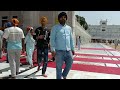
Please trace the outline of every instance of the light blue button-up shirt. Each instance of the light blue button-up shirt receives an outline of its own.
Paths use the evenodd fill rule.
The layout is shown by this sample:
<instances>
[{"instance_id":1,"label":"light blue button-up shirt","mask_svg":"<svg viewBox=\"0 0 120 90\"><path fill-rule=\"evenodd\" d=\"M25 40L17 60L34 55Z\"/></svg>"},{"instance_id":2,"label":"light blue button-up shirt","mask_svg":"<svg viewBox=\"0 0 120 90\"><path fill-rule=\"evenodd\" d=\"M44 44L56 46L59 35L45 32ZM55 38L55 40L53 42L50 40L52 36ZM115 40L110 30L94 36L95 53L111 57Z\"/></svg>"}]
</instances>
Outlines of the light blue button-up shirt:
<instances>
[{"instance_id":1,"label":"light blue button-up shirt","mask_svg":"<svg viewBox=\"0 0 120 90\"><path fill-rule=\"evenodd\" d=\"M72 35L72 31L71 27L65 24L64 26L60 24L58 24L54 26L53 27L51 31L50 40L51 51L60 50L65 50L69 51L70 50L74 50L74 44Z\"/></svg>"}]
</instances>

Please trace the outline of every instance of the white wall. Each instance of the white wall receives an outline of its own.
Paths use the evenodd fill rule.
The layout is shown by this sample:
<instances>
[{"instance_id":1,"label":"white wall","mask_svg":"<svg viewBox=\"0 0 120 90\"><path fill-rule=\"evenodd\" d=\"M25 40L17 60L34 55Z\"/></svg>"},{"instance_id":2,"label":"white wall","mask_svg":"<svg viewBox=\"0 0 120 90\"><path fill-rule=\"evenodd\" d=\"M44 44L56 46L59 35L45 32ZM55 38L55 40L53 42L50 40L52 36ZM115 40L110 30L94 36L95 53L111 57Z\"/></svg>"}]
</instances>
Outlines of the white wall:
<instances>
[{"instance_id":1,"label":"white wall","mask_svg":"<svg viewBox=\"0 0 120 90\"><path fill-rule=\"evenodd\" d=\"M90 42L91 40L91 35L79 24L76 20L75 23L75 28L74 29L75 33L75 37L81 36L81 44L85 44Z\"/></svg>"}]
</instances>

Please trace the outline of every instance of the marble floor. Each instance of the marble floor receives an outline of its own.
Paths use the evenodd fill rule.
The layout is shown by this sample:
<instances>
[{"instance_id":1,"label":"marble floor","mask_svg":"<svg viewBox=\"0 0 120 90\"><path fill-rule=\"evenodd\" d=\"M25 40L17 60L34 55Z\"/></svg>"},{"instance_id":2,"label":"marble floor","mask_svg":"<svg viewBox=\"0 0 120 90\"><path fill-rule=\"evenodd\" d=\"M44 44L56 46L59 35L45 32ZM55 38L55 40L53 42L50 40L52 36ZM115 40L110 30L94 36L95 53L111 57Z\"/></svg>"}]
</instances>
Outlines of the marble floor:
<instances>
[{"instance_id":1,"label":"marble floor","mask_svg":"<svg viewBox=\"0 0 120 90\"><path fill-rule=\"evenodd\" d=\"M74 55L74 61L73 63L74 67L75 65L79 65L80 66L79 69L73 69L72 67L68 75L67 79L120 79L120 52L115 50L111 50L114 49L110 47L105 45L106 44L96 43L88 43L90 44L81 45L81 49L79 50L78 51L76 47L75 50L75 52L81 54L79 55ZM17 74L17 79L56 79L56 72L55 68L51 67L48 66L46 73L48 77L45 77L41 76L41 70L37 72L37 67L35 67L31 69L27 70L24 72L18 75ZM10 70L6 71L5 71L1 73L0 74L0 78L10 75ZM27 69L29 67L24 65L20 67L20 71ZM94 69L98 68L97 69L96 71L92 70L92 69L96 68ZM77 58L80 60L76 60L75 58ZM82 54L87 54L83 56ZM89 54L91 55L86 55ZM110 71L111 69L111 73ZM101 48L103 49L100 49ZM102 56L99 56L100 55ZM116 57L117 56L119 57Z\"/></svg>"}]
</instances>

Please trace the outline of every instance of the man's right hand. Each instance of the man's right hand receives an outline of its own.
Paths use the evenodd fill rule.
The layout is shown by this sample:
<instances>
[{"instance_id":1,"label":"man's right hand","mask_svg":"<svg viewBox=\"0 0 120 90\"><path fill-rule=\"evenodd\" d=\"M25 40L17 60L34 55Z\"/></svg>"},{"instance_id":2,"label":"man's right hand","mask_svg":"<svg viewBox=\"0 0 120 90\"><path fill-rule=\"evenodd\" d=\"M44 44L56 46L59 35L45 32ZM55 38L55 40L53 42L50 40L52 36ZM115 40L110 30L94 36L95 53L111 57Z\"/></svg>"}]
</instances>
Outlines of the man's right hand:
<instances>
[{"instance_id":1,"label":"man's right hand","mask_svg":"<svg viewBox=\"0 0 120 90\"><path fill-rule=\"evenodd\" d=\"M75 55L75 51L73 49L72 54Z\"/></svg>"},{"instance_id":2,"label":"man's right hand","mask_svg":"<svg viewBox=\"0 0 120 90\"><path fill-rule=\"evenodd\" d=\"M53 57L55 57L56 53L57 52L53 51L51 52Z\"/></svg>"},{"instance_id":3,"label":"man's right hand","mask_svg":"<svg viewBox=\"0 0 120 90\"><path fill-rule=\"evenodd\" d=\"M25 48L22 48L22 53L26 52L25 51Z\"/></svg>"}]
</instances>

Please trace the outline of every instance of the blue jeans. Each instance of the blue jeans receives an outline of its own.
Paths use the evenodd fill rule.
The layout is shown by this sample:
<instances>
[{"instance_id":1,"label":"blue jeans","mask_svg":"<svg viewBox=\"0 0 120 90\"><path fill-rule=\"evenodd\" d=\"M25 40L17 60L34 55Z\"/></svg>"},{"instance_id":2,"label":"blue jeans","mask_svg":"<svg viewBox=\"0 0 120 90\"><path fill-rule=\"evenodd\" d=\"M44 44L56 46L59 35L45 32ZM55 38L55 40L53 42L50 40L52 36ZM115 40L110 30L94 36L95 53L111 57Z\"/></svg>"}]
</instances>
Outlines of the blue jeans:
<instances>
[{"instance_id":1,"label":"blue jeans","mask_svg":"<svg viewBox=\"0 0 120 90\"><path fill-rule=\"evenodd\" d=\"M48 48L37 48L37 54L38 66L41 66L42 64L42 57L43 59L43 63L42 74L45 74L47 68L48 60Z\"/></svg>"},{"instance_id":2,"label":"blue jeans","mask_svg":"<svg viewBox=\"0 0 120 90\"><path fill-rule=\"evenodd\" d=\"M55 55L56 63L56 77L57 79L61 79L61 77L66 78L71 68L73 61L73 57L71 56L73 56L71 51L70 51L56 50L56 57ZM65 61L65 67L63 71L62 73L62 67L64 63Z\"/></svg>"}]
</instances>

